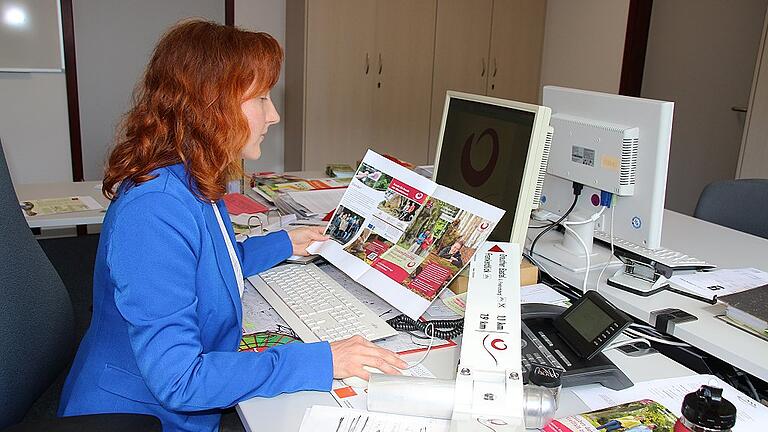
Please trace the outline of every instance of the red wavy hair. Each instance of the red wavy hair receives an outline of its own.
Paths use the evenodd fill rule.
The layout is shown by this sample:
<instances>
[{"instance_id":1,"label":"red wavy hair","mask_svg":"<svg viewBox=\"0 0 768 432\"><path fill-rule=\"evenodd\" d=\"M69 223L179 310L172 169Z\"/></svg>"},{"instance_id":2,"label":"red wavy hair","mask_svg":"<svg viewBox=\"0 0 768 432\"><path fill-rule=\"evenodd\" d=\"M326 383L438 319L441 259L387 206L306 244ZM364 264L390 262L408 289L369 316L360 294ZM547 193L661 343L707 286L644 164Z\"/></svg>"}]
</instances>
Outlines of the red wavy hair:
<instances>
[{"instance_id":1,"label":"red wavy hair","mask_svg":"<svg viewBox=\"0 0 768 432\"><path fill-rule=\"evenodd\" d=\"M134 91L133 106L125 115L118 130L117 142L108 159L102 190L107 199L115 200L120 182L140 184L154 178L152 170L180 162L184 164L190 177L195 183L193 190L200 199L216 201L224 195L227 181L242 175L241 151L249 135L249 126L241 108L242 101L267 93L278 80L283 58L282 48L272 36L199 20L180 22L166 32L157 45L142 79Z\"/></svg>"}]
</instances>

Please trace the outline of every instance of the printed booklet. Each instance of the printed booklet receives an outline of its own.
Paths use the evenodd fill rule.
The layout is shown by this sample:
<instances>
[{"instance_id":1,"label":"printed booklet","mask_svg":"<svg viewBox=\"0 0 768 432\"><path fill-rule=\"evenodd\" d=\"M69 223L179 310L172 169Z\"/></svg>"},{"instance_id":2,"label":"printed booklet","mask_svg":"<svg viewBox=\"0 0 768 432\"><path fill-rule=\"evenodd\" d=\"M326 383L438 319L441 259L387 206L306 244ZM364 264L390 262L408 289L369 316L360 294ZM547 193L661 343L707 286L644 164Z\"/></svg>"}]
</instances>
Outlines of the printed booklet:
<instances>
[{"instance_id":1,"label":"printed booklet","mask_svg":"<svg viewBox=\"0 0 768 432\"><path fill-rule=\"evenodd\" d=\"M552 421L543 428L542 432L672 432L677 416L664 406L652 400L641 400Z\"/></svg>"},{"instance_id":2,"label":"printed booklet","mask_svg":"<svg viewBox=\"0 0 768 432\"><path fill-rule=\"evenodd\" d=\"M481 201L435 183L369 150L354 175L326 230L331 240L313 244L308 251L322 256L338 268L413 319L418 319L438 295L469 262L479 245L485 241L505 212Z\"/></svg>"}]
</instances>

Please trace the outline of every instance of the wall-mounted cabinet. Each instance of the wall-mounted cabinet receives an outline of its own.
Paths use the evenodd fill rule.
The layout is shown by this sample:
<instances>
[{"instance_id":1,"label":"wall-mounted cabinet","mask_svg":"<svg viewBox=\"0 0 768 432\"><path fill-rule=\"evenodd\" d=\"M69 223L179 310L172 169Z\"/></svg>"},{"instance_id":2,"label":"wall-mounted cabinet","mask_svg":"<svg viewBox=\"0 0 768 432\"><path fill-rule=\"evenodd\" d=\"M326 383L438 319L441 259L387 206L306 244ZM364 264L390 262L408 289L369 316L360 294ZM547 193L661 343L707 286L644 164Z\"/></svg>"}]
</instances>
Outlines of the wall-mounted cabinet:
<instances>
[{"instance_id":1,"label":"wall-mounted cabinet","mask_svg":"<svg viewBox=\"0 0 768 432\"><path fill-rule=\"evenodd\" d=\"M429 147L429 160L434 158L443 112L446 91L453 90L533 103L538 101L546 9L546 2L538 0L439 0L436 28L434 71Z\"/></svg>"},{"instance_id":2,"label":"wall-mounted cabinet","mask_svg":"<svg viewBox=\"0 0 768 432\"><path fill-rule=\"evenodd\" d=\"M315 170L336 162L355 164L368 148L418 164L431 163L446 90L450 89L535 102L538 91L546 3L538 0L297 0L287 2L286 51L285 164L287 170Z\"/></svg>"},{"instance_id":3,"label":"wall-mounted cabinet","mask_svg":"<svg viewBox=\"0 0 768 432\"><path fill-rule=\"evenodd\" d=\"M321 2L288 2L286 45L286 135L285 139L286 169L321 170L327 163L342 162L353 164L362 158L367 148L419 163L426 162L431 92L436 1L378 0L329 0Z\"/></svg>"}]
</instances>

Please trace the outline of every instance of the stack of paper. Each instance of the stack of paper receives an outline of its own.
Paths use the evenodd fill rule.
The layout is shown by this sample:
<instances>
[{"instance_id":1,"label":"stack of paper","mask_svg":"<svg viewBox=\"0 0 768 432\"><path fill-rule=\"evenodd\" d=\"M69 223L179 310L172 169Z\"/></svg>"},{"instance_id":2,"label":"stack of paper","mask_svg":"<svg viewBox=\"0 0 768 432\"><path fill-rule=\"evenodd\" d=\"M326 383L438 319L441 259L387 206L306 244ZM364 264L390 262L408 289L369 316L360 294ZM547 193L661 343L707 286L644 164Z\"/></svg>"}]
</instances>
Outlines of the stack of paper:
<instances>
[{"instance_id":1,"label":"stack of paper","mask_svg":"<svg viewBox=\"0 0 768 432\"><path fill-rule=\"evenodd\" d=\"M762 286L738 293L726 295L719 299L727 305L726 310L726 316L737 324L747 327L745 330L750 330L754 333L764 338L768 337L768 285Z\"/></svg>"},{"instance_id":2,"label":"stack of paper","mask_svg":"<svg viewBox=\"0 0 768 432\"><path fill-rule=\"evenodd\" d=\"M669 283L676 288L682 289L703 298L714 299L725 295L737 293L768 284L768 273L754 268L745 268L741 269L723 269L706 272L698 272L690 274L680 275L675 275L669 279Z\"/></svg>"},{"instance_id":3,"label":"stack of paper","mask_svg":"<svg viewBox=\"0 0 768 432\"><path fill-rule=\"evenodd\" d=\"M305 191L289 191L285 193L296 203L313 214L324 215L335 210L342 198L346 189L333 188L335 189L325 189Z\"/></svg>"},{"instance_id":4,"label":"stack of paper","mask_svg":"<svg viewBox=\"0 0 768 432\"><path fill-rule=\"evenodd\" d=\"M270 202L274 202L275 198L280 194L287 191L302 191L344 188L348 186L350 178L337 178L305 179L289 175L280 175L273 173L256 173L251 176L250 185L253 191L257 193Z\"/></svg>"}]
</instances>

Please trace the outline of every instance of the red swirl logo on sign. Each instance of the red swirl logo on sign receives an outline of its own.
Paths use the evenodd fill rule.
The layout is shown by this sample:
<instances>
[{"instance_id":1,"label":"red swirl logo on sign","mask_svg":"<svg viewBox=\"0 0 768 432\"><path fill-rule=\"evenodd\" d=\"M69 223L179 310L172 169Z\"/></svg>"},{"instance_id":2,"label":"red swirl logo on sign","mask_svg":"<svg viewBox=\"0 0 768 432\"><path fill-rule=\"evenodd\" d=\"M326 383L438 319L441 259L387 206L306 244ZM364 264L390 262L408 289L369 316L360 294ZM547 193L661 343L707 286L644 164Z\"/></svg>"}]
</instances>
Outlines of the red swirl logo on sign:
<instances>
[{"instance_id":1,"label":"red swirl logo on sign","mask_svg":"<svg viewBox=\"0 0 768 432\"><path fill-rule=\"evenodd\" d=\"M507 349L507 346L505 342L501 339L497 338L497 339L492 340L490 344L491 347L497 350L502 351Z\"/></svg>"}]
</instances>

